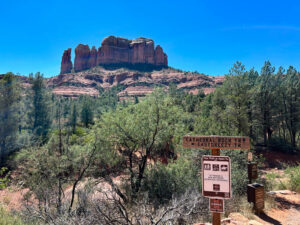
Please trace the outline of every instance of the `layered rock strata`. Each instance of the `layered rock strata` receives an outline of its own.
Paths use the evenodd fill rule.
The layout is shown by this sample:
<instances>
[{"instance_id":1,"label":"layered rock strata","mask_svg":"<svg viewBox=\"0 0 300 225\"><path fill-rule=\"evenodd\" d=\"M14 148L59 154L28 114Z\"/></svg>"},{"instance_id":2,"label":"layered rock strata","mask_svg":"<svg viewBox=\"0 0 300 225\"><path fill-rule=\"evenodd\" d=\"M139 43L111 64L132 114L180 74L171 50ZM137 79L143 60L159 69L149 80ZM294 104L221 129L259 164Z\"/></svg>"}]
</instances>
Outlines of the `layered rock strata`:
<instances>
[{"instance_id":1,"label":"layered rock strata","mask_svg":"<svg viewBox=\"0 0 300 225\"><path fill-rule=\"evenodd\" d=\"M119 37L109 36L103 40L101 45L97 50L94 46L90 49L88 45L79 44L75 50L75 55L74 68L75 72L84 70L89 69L98 65L134 65L141 64L150 65L154 67L168 67L168 59L162 48L158 45L155 47L153 40L146 38L139 38L131 40ZM62 60L61 67L61 74L66 73L70 73L72 69L71 54L71 49L67 49L64 53Z\"/></svg>"}]
</instances>

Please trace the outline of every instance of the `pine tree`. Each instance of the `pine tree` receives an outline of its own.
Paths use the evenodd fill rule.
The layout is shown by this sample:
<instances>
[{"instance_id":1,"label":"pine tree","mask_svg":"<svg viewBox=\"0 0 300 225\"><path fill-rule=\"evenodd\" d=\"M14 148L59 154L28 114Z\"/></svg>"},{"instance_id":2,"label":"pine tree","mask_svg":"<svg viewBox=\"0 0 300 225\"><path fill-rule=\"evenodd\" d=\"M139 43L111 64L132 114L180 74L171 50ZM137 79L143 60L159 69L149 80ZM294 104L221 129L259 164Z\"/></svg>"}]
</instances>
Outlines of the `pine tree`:
<instances>
[{"instance_id":1,"label":"pine tree","mask_svg":"<svg viewBox=\"0 0 300 225\"><path fill-rule=\"evenodd\" d=\"M261 70L261 74L257 80L255 91L255 100L254 102L255 106L255 110L256 116L255 114L257 129L258 127L263 135L264 145L269 145L274 129L274 109L275 109L274 105L276 102L276 96L274 91L276 88L276 82L274 73L275 69L268 60L267 60Z\"/></svg>"},{"instance_id":2,"label":"pine tree","mask_svg":"<svg viewBox=\"0 0 300 225\"><path fill-rule=\"evenodd\" d=\"M75 133L77 122L77 110L76 105L74 102L70 116L69 123L72 128L72 132Z\"/></svg>"},{"instance_id":3,"label":"pine tree","mask_svg":"<svg viewBox=\"0 0 300 225\"><path fill-rule=\"evenodd\" d=\"M44 82L43 75L38 72L37 74L36 72L34 79L32 80L32 84L33 100L32 98L33 104L33 109L32 113L33 121L33 128L32 126L33 131L37 137L42 138L40 139L44 142L45 141L51 125L50 114L49 97L46 91L46 88Z\"/></svg>"},{"instance_id":4,"label":"pine tree","mask_svg":"<svg viewBox=\"0 0 300 225\"><path fill-rule=\"evenodd\" d=\"M93 116L94 118L93 111L91 105L91 104L90 100L86 97L85 99L84 97L81 113L81 122L86 126L84 127L88 127L90 123L91 125L93 122Z\"/></svg>"},{"instance_id":5,"label":"pine tree","mask_svg":"<svg viewBox=\"0 0 300 225\"><path fill-rule=\"evenodd\" d=\"M19 85L16 80L16 79L12 73L7 73L0 82L0 165L4 156L16 149L16 142L18 130L18 114L19 110L18 107L18 103L20 99Z\"/></svg>"},{"instance_id":6,"label":"pine tree","mask_svg":"<svg viewBox=\"0 0 300 225\"><path fill-rule=\"evenodd\" d=\"M296 134L298 131L300 127L300 116L299 112L300 108L300 78L299 74L295 68L291 66L290 66L285 77L284 77L281 88L283 90L284 94L282 95L283 109L283 119L289 133L291 145L295 148L296 146Z\"/></svg>"}]
</instances>

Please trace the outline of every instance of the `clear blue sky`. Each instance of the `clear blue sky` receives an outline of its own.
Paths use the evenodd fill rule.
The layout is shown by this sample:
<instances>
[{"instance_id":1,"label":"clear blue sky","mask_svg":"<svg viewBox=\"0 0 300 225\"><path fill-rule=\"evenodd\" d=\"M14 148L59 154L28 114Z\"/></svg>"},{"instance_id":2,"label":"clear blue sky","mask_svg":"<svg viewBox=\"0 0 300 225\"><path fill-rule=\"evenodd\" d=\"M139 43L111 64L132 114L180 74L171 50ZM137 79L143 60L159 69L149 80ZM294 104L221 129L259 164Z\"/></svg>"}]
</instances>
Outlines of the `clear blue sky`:
<instances>
[{"instance_id":1,"label":"clear blue sky","mask_svg":"<svg viewBox=\"0 0 300 225\"><path fill-rule=\"evenodd\" d=\"M149 1L122 1L102 0L88 1L28 0L16 1L2 0L0 7L1 12L0 27L0 73L12 72L27 75L31 72L41 71L47 77L57 75L60 69L60 63L63 50L71 47L73 58L75 46L80 43L99 46L104 37L111 35L133 38L142 36L152 38L156 44L160 44L168 55L169 65L173 67L192 71L196 70L211 75L225 75L236 60L242 61L249 68L254 67L259 71L265 60L270 60L275 67L293 65L300 70L300 3L296 1L284 0L285 1L243 0L235 1L231 0L183 1Z\"/></svg>"}]
</instances>

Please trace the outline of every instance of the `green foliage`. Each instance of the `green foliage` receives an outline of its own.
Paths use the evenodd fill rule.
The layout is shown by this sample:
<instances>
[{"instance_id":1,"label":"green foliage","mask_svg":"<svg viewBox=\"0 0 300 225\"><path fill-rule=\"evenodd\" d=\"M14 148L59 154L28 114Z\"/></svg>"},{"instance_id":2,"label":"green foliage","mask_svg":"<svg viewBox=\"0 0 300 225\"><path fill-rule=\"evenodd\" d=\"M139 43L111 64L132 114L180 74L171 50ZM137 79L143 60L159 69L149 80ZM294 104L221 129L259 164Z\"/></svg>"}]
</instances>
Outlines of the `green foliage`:
<instances>
[{"instance_id":1,"label":"green foliage","mask_svg":"<svg viewBox=\"0 0 300 225\"><path fill-rule=\"evenodd\" d=\"M170 98L165 98L164 93L160 90L158 90L139 103L134 105L130 105L125 108L117 108L115 112L104 113L98 126L98 130L99 136L109 145L111 150L114 149L119 152L126 162L126 172L129 173L130 181L130 191L134 196L139 192L143 178L143 175L147 167L148 159L159 156L161 154L162 146L166 146L168 143L172 143L176 144L180 142L181 138L184 133L184 126L181 120L182 112L179 107L173 104Z\"/></svg>"},{"instance_id":2,"label":"green foliage","mask_svg":"<svg viewBox=\"0 0 300 225\"><path fill-rule=\"evenodd\" d=\"M300 165L299 165L295 167L291 167L286 170L286 172L289 177L289 183L291 190L295 191L300 193Z\"/></svg>"},{"instance_id":3,"label":"green foliage","mask_svg":"<svg viewBox=\"0 0 300 225\"><path fill-rule=\"evenodd\" d=\"M174 196L180 195L184 193L189 189L193 189L194 188L199 189L200 181L197 175L198 169L192 161L185 158L179 158L177 161L169 163L168 165L164 165L159 163L155 164L155 166L150 169L148 169L145 175L145 180L143 184L143 191L147 191L149 200L159 204L166 203Z\"/></svg>"},{"instance_id":4,"label":"green foliage","mask_svg":"<svg viewBox=\"0 0 300 225\"><path fill-rule=\"evenodd\" d=\"M236 195L241 196L246 194L248 181L247 164L247 151L239 150L222 150L222 155L225 155L230 157L231 161L231 175L232 187L233 195Z\"/></svg>"},{"instance_id":5,"label":"green foliage","mask_svg":"<svg viewBox=\"0 0 300 225\"><path fill-rule=\"evenodd\" d=\"M6 188L9 181L9 177L10 173L6 173L8 169L6 167L2 167L1 169L0 167L0 190Z\"/></svg>"},{"instance_id":6,"label":"green foliage","mask_svg":"<svg viewBox=\"0 0 300 225\"><path fill-rule=\"evenodd\" d=\"M0 164L3 163L4 156L17 148L17 142L18 120L18 116L19 108L18 104L20 100L20 95L19 86L16 79L12 73L7 73L0 81Z\"/></svg>"},{"instance_id":7,"label":"green foliage","mask_svg":"<svg viewBox=\"0 0 300 225\"><path fill-rule=\"evenodd\" d=\"M84 97L83 99L83 103L81 111L81 122L87 127L91 124L93 124L94 118L94 113L92 107L92 102L89 97Z\"/></svg>"},{"instance_id":8,"label":"green foliage","mask_svg":"<svg viewBox=\"0 0 300 225\"><path fill-rule=\"evenodd\" d=\"M33 107L31 115L33 119L33 126L32 128L34 133L40 138L42 142L45 142L48 133L51 125L50 114L50 109L49 98L44 82L43 75L38 72L35 76L32 81L32 97Z\"/></svg>"},{"instance_id":9,"label":"green foliage","mask_svg":"<svg viewBox=\"0 0 300 225\"><path fill-rule=\"evenodd\" d=\"M3 225L26 225L26 223L24 223L20 216L13 214L9 212L4 208L0 205L0 224Z\"/></svg>"}]
</instances>

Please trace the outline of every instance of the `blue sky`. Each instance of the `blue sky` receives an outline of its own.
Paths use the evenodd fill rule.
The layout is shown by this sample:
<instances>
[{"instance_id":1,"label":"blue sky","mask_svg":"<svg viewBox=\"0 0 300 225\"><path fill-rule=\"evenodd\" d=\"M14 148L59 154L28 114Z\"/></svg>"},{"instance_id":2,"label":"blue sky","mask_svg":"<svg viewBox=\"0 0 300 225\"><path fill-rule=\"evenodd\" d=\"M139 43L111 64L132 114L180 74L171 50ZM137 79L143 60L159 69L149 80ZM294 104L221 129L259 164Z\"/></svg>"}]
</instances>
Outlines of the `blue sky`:
<instances>
[{"instance_id":1,"label":"blue sky","mask_svg":"<svg viewBox=\"0 0 300 225\"><path fill-rule=\"evenodd\" d=\"M184 70L197 71L210 75L225 75L236 60L242 61L248 69L253 67L259 71L265 60L269 60L277 68L281 65L285 67L292 65L300 70L300 2L287 0L283 1L245 0L235 1L231 0L183 1L141 1L107 1L88 1L63 1L51 0L35 1L31 0L16 1L2 0L0 7L1 12L0 27L0 73L12 72L27 75L31 72L41 71L46 77L58 75L60 68L60 63L63 51L71 46L73 58L75 46L80 43L92 45L99 47L105 36L112 35L133 38L142 36L152 38L156 44L160 44L168 55L170 66Z\"/></svg>"}]
</instances>

